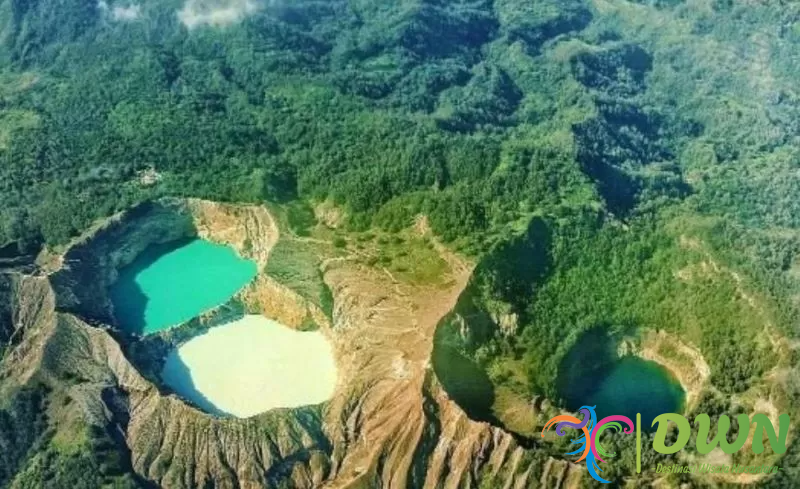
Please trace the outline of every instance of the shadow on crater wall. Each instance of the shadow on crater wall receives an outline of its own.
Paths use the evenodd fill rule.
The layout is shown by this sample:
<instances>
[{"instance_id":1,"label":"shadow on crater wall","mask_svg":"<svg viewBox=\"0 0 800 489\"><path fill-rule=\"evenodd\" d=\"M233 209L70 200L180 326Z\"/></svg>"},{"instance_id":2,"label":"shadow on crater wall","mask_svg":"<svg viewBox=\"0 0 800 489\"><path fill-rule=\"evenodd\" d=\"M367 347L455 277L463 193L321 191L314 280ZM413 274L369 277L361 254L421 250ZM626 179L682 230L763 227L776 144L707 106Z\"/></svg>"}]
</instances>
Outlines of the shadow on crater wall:
<instances>
[{"instance_id":1,"label":"shadow on crater wall","mask_svg":"<svg viewBox=\"0 0 800 489\"><path fill-rule=\"evenodd\" d=\"M212 402L203 394L199 391L193 380L190 368L176 352L172 352L165 363L164 370L161 375L163 385L169 385L172 392L189 401L204 412L221 417L230 416L230 414L222 410Z\"/></svg>"},{"instance_id":2,"label":"shadow on crater wall","mask_svg":"<svg viewBox=\"0 0 800 489\"><path fill-rule=\"evenodd\" d=\"M162 256L191 242L194 238L186 238L162 244L153 244L149 246L130 264L121 270L117 279L109 289L109 295L113 305L114 317L118 326L127 332L143 335L145 333L146 321L145 313L149 299L136 280L137 275L152 265Z\"/></svg>"}]
</instances>

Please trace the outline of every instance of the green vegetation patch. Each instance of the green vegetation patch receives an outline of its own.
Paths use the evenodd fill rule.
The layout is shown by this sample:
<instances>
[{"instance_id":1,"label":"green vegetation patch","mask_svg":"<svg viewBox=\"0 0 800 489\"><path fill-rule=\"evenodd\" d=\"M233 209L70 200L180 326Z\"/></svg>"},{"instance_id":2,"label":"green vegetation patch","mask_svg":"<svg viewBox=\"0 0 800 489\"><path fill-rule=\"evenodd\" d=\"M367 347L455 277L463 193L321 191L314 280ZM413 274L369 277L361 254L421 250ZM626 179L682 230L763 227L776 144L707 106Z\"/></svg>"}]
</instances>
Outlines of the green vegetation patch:
<instances>
[{"instance_id":1,"label":"green vegetation patch","mask_svg":"<svg viewBox=\"0 0 800 489\"><path fill-rule=\"evenodd\" d=\"M356 236L358 253L365 264L387 270L397 279L418 285L427 285L440 286L449 282L449 265L443 260L430 239L407 232L390 234L382 233L366 233Z\"/></svg>"},{"instance_id":2,"label":"green vegetation patch","mask_svg":"<svg viewBox=\"0 0 800 489\"><path fill-rule=\"evenodd\" d=\"M272 250L265 270L266 274L297 293L317 306L331 319L333 311L333 298L330 290L324 282L320 268L321 261L320 256L316 249L317 244L291 239L281 239Z\"/></svg>"}]
</instances>

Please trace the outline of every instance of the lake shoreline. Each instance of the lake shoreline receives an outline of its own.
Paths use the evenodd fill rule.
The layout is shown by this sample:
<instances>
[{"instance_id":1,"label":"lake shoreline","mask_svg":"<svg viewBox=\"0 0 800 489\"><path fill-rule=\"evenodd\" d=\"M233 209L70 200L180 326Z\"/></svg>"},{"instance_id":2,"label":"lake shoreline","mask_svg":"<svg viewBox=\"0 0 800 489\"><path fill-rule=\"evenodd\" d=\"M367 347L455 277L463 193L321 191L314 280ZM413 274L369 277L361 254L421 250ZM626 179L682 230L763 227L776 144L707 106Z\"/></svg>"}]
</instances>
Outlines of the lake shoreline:
<instances>
[{"instance_id":1,"label":"lake shoreline","mask_svg":"<svg viewBox=\"0 0 800 489\"><path fill-rule=\"evenodd\" d=\"M186 239L148 246L131 264L121 270L117 279L109 290L116 319L122 328L133 333L149 335L178 326L198 316L227 302L253 281L257 274L256 262L239 257L232 247L197 238Z\"/></svg>"},{"instance_id":2,"label":"lake shoreline","mask_svg":"<svg viewBox=\"0 0 800 489\"><path fill-rule=\"evenodd\" d=\"M181 345L169 353L162 371L162 380L178 395L210 414L246 418L277 408L291 408L319 404L330 399L336 386L337 372L331 345L321 332L299 332L259 315L248 315L238 320L217 326Z\"/></svg>"}]
</instances>

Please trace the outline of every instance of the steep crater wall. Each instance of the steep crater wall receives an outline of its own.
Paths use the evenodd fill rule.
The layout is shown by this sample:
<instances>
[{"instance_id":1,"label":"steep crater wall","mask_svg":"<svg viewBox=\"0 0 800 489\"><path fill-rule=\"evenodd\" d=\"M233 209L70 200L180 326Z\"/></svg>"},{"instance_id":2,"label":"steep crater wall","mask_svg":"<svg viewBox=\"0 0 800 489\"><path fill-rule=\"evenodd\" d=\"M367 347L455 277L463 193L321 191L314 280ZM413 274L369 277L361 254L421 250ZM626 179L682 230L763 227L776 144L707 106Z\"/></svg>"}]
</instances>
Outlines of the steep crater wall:
<instances>
[{"instance_id":1,"label":"steep crater wall","mask_svg":"<svg viewBox=\"0 0 800 489\"><path fill-rule=\"evenodd\" d=\"M15 330L15 325L13 308L13 304L15 292L15 278L10 274L0 274L0 344L6 344L11 338Z\"/></svg>"},{"instance_id":2,"label":"steep crater wall","mask_svg":"<svg viewBox=\"0 0 800 489\"><path fill-rule=\"evenodd\" d=\"M56 293L58 309L75 314L92 322L116 325L108 289L117 279L119 270L129 264L150 245L165 243L198 235L187 201L163 200L154 202L146 202L113 217L74 243L63 255L61 268L50 275L50 280Z\"/></svg>"},{"instance_id":3,"label":"steep crater wall","mask_svg":"<svg viewBox=\"0 0 800 489\"><path fill-rule=\"evenodd\" d=\"M437 377L450 397L474 419L491 423L525 436L532 435L532 430L550 411L550 403L545 404L531 394L529 385L513 385L491 377L488 372L491 361L509 354L498 350L497 346L515 337L527 320L527 305L534 295L539 284L546 279L552 268L550 249L552 236L551 223L538 217L531 220L526 230L517 236L495 246L479 263L453 309L438 325L434 341L433 366Z\"/></svg>"}]
</instances>

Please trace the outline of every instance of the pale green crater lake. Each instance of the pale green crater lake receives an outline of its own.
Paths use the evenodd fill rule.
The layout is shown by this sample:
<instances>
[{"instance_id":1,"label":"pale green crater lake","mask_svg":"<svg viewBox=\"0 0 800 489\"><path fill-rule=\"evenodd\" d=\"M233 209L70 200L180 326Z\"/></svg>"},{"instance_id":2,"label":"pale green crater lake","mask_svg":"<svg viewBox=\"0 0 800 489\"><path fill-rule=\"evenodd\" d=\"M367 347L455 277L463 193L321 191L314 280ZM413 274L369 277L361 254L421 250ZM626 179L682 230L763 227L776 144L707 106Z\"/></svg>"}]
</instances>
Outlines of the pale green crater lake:
<instances>
[{"instance_id":1,"label":"pale green crater lake","mask_svg":"<svg viewBox=\"0 0 800 489\"><path fill-rule=\"evenodd\" d=\"M255 262L239 257L231 247L215 244L205 240L195 239L148 247L133 263L121 270L117 281L111 286L110 295L115 311L115 316L120 326L127 331L143 334L151 334L185 322L208 310L225 303L256 276L257 268Z\"/></svg>"},{"instance_id":2,"label":"pale green crater lake","mask_svg":"<svg viewBox=\"0 0 800 489\"><path fill-rule=\"evenodd\" d=\"M321 332L298 332L262 316L250 315L239 320L213 328L204 334L192 339L171 352L168 356L162 372L162 380L180 396L189 400L205 411L214 414L246 418L274 408L288 408L317 404L328 400L333 394L337 375L331 345Z\"/></svg>"}]
</instances>

